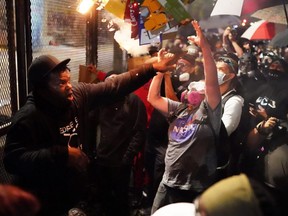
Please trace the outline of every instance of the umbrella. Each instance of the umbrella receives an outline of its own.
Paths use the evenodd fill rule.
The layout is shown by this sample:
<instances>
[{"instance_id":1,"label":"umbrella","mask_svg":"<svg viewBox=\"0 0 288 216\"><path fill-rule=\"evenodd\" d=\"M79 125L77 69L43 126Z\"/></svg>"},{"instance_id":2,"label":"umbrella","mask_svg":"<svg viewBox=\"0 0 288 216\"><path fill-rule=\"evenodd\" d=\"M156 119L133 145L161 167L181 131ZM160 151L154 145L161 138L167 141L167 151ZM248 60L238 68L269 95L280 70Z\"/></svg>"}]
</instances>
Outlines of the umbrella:
<instances>
[{"instance_id":1,"label":"umbrella","mask_svg":"<svg viewBox=\"0 0 288 216\"><path fill-rule=\"evenodd\" d=\"M285 30L286 26L284 25L272 23L264 20L260 20L251 25L242 35L241 37L244 38L246 38L250 40L271 40L276 34L278 32Z\"/></svg>"},{"instance_id":2,"label":"umbrella","mask_svg":"<svg viewBox=\"0 0 288 216\"><path fill-rule=\"evenodd\" d=\"M211 13L211 16L218 15L232 15L241 16L250 14L260 9L276 5L283 4L283 0L217 0L217 1Z\"/></svg>"},{"instance_id":3,"label":"umbrella","mask_svg":"<svg viewBox=\"0 0 288 216\"><path fill-rule=\"evenodd\" d=\"M281 32L277 34L276 35L271 41L270 40L269 46L276 47L284 47L288 46L288 29L285 29L287 30Z\"/></svg>"},{"instance_id":4,"label":"umbrella","mask_svg":"<svg viewBox=\"0 0 288 216\"><path fill-rule=\"evenodd\" d=\"M212 29L221 28L225 28L228 26L239 25L241 24L241 20L238 17L230 15L220 15L216 16L210 17L204 20L200 20L199 23L202 29Z\"/></svg>"},{"instance_id":5,"label":"umbrella","mask_svg":"<svg viewBox=\"0 0 288 216\"><path fill-rule=\"evenodd\" d=\"M284 5L277 5L275 6L262 9L259 10L252 14L251 16L256 18L266 20L275 23L286 24L287 26L288 22L287 11L286 9L288 8L288 4Z\"/></svg>"}]
</instances>

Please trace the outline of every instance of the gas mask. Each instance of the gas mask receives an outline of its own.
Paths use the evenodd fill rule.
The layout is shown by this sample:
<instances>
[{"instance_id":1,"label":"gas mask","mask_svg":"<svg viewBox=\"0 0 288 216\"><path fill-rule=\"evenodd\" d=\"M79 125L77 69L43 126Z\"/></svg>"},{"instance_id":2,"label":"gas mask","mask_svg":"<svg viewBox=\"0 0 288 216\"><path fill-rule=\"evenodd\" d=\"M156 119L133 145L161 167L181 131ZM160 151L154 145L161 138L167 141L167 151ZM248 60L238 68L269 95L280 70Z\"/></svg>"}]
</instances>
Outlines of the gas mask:
<instances>
[{"instance_id":1,"label":"gas mask","mask_svg":"<svg viewBox=\"0 0 288 216\"><path fill-rule=\"evenodd\" d=\"M258 66L257 63L257 58L250 53L248 52L247 52L243 54L243 55L239 60L239 68L238 73L240 76L245 75L249 77L254 77L255 75L255 71L256 71Z\"/></svg>"},{"instance_id":2,"label":"gas mask","mask_svg":"<svg viewBox=\"0 0 288 216\"><path fill-rule=\"evenodd\" d=\"M239 70L238 75L241 76L248 76L250 78L255 77L255 70L257 69L253 69L253 67L250 62L246 63L245 64L240 62L239 66Z\"/></svg>"},{"instance_id":3,"label":"gas mask","mask_svg":"<svg viewBox=\"0 0 288 216\"><path fill-rule=\"evenodd\" d=\"M181 102L184 103L192 105L194 107L198 107L201 103L203 100L203 96L205 93L205 83L201 81L197 82L191 82L188 87L188 90L185 90L181 95Z\"/></svg>"},{"instance_id":4,"label":"gas mask","mask_svg":"<svg viewBox=\"0 0 288 216\"><path fill-rule=\"evenodd\" d=\"M187 73L187 67L191 67L187 65L187 62L186 64L181 62L182 63L178 63L176 67L175 74L179 77L179 81L182 82L188 81L190 79L190 75L188 71ZM183 69L185 66L186 70Z\"/></svg>"},{"instance_id":5,"label":"gas mask","mask_svg":"<svg viewBox=\"0 0 288 216\"><path fill-rule=\"evenodd\" d=\"M187 72L180 74L179 77L179 81L184 82L189 80L190 76L191 75Z\"/></svg>"},{"instance_id":6,"label":"gas mask","mask_svg":"<svg viewBox=\"0 0 288 216\"><path fill-rule=\"evenodd\" d=\"M256 71L254 70L250 70L252 71L248 71L247 74L248 77L251 78L255 77L256 73Z\"/></svg>"},{"instance_id":7,"label":"gas mask","mask_svg":"<svg viewBox=\"0 0 288 216\"><path fill-rule=\"evenodd\" d=\"M203 99L202 100L202 96L199 92L195 91L190 91L184 90L186 91L182 92L181 97L181 102L183 103L192 105L194 107L198 107L201 103Z\"/></svg>"}]
</instances>

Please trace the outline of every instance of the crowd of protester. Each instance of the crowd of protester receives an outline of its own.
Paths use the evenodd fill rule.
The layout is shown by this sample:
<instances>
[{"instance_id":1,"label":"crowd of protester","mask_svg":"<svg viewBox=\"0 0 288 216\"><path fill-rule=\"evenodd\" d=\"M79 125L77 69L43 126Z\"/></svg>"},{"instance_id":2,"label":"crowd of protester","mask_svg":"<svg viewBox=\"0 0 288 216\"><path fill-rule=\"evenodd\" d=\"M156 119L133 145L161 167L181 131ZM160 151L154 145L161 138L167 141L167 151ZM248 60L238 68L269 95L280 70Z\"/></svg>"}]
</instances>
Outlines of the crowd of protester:
<instances>
[{"instance_id":1,"label":"crowd of protester","mask_svg":"<svg viewBox=\"0 0 288 216\"><path fill-rule=\"evenodd\" d=\"M15 176L15 184L39 199L39 215L71 215L107 215L151 215L164 206L178 202L193 202L199 215L243 215L243 211L248 215L288 215L288 144L288 60L288 48L274 49L270 48L267 43L260 41L255 42L240 38L235 29L228 27L216 40L202 31L197 22L192 21L196 36L183 40L180 36L165 46L151 47L151 59L143 66L95 84L80 83L72 92L68 64L69 60L60 61L52 56L43 56L35 59L29 69L28 79L34 87L26 104L15 116L5 144L4 163L6 170ZM227 149L228 159L221 165L218 151L220 144ZM89 70L97 75L95 68Z\"/></svg>"}]
</instances>

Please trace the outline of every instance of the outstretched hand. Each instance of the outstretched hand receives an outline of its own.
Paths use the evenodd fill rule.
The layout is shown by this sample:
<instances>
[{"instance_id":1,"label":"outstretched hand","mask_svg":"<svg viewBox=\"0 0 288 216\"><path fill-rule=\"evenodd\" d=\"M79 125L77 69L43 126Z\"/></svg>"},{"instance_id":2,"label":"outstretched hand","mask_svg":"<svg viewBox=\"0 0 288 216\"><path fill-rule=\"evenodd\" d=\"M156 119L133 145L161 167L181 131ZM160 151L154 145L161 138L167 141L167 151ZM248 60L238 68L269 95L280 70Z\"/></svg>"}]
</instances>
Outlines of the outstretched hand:
<instances>
[{"instance_id":1,"label":"outstretched hand","mask_svg":"<svg viewBox=\"0 0 288 216\"><path fill-rule=\"evenodd\" d=\"M159 50L158 55L158 62L159 62L165 59L166 57L166 59L169 58L174 58L175 55L172 53L167 52L165 48L163 48Z\"/></svg>"},{"instance_id":2,"label":"outstretched hand","mask_svg":"<svg viewBox=\"0 0 288 216\"><path fill-rule=\"evenodd\" d=\"M97 75L98 72L95 66L91 64L90 63L87 67L87 71L96 75Z\"/></svg>"},{"instance_id":3,"label":"outstretched hand","mask_svg":"<svg viewBox=\"0 0 288 216\"><path fill-rule=\"evenodd\" d=\"M267 114L265 109L261 106L259 105L257 108L257 109L253 107L254 106L249 107L249 112L252 116L257 117L259 117L265 120L269 119L268 118L268 114Z\"/></svg>"},{"instance_id":4,"label":"outstretched hand","mask_svg":"<svg viewBox=\"0 0 288 216\"><path fill-rule=\"evenodd\" d=\"M194 43L198 46L201 47L205 45L206 45L207 42L206 37L205 37L199 24L198 21L194 20L191 23L193 26L196 32L196 35L198 36L188 36L187 39L193 43Z\"/></svg>"},{"instance_id":5,"label":"outstretched hand","mask_svg":"<svg viewBox=\"0 0 288 216\"><path fill-rule=\"evenodd\" d=\"M159 50L158 55L158 62L153 63L153 68L157 71L162 73L168 71L175 69L176 65L174 64L176 59L176 56L172 53L167 52L164 48L163 48Z\"/></svg>"},{"instance_id":6,"label":"outstretched hand","mask_svg":"<svg viewBox=\"0 0 288 216\"><path fill-rule=\"evenodd\" d=\"M232 33L232 31L231 27L228 26L224 31L223 36L224 40L226 38L230 40L231 41L235 41L236 39L235 35Z\"/></svg>"}]
</instances>

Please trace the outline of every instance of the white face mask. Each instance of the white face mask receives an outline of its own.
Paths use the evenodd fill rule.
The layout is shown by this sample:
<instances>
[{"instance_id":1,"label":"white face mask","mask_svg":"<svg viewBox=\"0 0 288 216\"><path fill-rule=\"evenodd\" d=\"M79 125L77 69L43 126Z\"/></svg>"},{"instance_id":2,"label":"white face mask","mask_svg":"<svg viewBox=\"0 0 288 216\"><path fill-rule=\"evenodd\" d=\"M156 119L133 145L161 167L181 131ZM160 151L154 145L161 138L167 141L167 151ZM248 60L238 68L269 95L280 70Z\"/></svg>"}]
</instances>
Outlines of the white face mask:
<instances>
[{"instance_id":1,"label":"white face mask","mask_svg":"<svg viewBox=\"0 0 288 216\"><path fill-rule=\"evenodd\" d=\"M224 79L226 75L225 73L221 71L217 71L218 80L218 84L220 85L224 84L227 80L224 81Z\"/></svg>"},{"instance_id":2,"label":"white face mask","mask_svg":"<svg viewBox=\"0 0 288 216\"><path fill-rule=\"evenodd\" d=\"M187 72L185 73L180 74L179 79L179 81L184 82L189 80L190 76L191 75Z\"/></svg>"}]
</instances>

